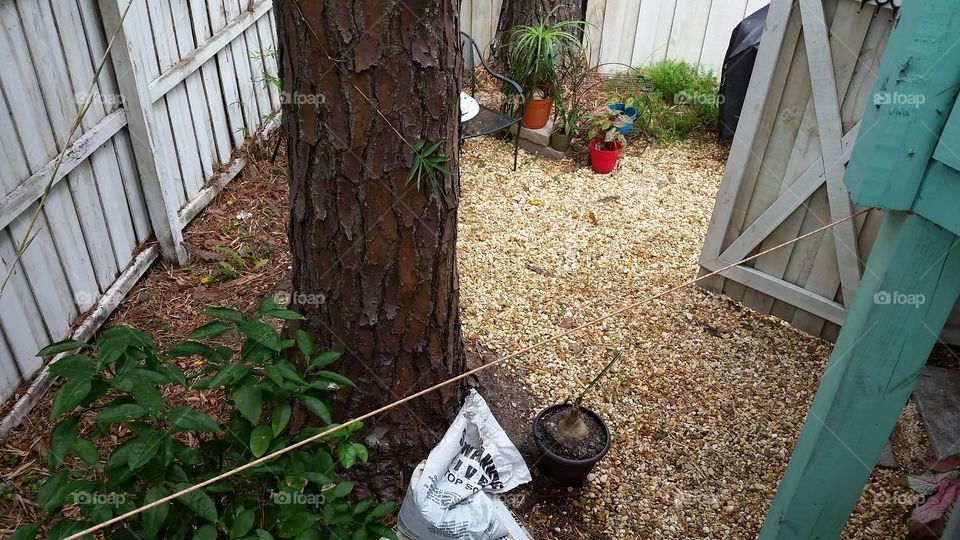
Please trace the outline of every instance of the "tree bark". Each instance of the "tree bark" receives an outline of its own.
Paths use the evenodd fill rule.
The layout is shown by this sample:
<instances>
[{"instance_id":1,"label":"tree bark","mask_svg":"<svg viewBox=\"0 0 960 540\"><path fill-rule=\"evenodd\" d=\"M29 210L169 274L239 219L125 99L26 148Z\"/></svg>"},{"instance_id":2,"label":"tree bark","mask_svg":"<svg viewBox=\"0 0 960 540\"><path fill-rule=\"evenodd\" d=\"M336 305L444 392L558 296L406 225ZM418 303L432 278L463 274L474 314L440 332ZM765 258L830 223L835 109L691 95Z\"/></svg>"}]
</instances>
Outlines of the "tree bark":
<instances>
[{"instance_id":1,"label":"tree bark","mask_svg":"<svg viewBox=\"0 0 960 540\"><path fill-rule=\"evenodd\" d=\"M354 380L360 390L334 392L333 419L341 421L370 411L462 372L464 363L458 307L459 292L455 254L457 209L460 192L458 169L459 114L459 69L458 0L356 0L329 2L276 0L279 66L284 96L283 123L286 134L291 213L289 235L293 256L294 307L308 318L301 326L317 337L319 346L344 353L332 369ZM361 434L370 448L371 462L354 474L381 497L399 498L412 470L444 432L460 404L460 389L451 385L370 420ZM445 141L439 152L449 158L446 167L452 174L443 177L444 204L442 208L405 180L414 155L411 146L418 138Z\"/></svg>"}]
</instances>

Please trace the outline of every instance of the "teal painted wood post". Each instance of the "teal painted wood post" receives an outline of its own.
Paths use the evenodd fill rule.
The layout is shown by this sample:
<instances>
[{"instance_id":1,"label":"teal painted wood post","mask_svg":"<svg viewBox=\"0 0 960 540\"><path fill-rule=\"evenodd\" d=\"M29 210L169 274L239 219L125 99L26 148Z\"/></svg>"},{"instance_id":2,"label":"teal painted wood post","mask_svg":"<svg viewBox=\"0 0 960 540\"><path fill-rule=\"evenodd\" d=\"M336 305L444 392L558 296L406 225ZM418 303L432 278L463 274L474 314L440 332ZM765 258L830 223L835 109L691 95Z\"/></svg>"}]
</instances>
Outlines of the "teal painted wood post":
<instances>
[{"instance_id":1,"label":"teal painted wood post","mask_svg":"<svg viewBox=\"0 0 960 540\"><path fill-rule=\"evenodd\" d=\"M838 538L902 410L960 292L960 238L920 216L903 212L887 212L862 280L772 506L760 534L761 539L787 539Z\"/></svg>"}]
</instances>

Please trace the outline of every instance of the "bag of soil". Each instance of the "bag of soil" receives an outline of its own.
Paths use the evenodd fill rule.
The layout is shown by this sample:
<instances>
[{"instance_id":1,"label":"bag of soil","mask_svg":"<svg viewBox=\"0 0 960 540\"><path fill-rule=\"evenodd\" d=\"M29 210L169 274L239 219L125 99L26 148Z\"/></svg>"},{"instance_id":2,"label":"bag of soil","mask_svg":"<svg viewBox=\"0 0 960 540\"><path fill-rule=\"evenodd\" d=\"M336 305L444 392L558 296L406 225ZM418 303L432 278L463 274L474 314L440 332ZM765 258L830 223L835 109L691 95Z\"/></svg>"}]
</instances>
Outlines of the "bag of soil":
<instances>
[{"instance_id":1,"label":"bag of soil","mask_svg":"<svg viewBox=\"0 0 960 540\"><path fill-rule=\"evenodd\" d=\"M497 421L484 400L475 390L471 390L456 418L440 442L430 453L425 463L420 465L414 473L400 510L398 520L398 531L413 540L498 540L504 538L525 538L521 528L512 518L497 496L531 480L529 471L521 455Z\"/></svg>"}]
</instances>

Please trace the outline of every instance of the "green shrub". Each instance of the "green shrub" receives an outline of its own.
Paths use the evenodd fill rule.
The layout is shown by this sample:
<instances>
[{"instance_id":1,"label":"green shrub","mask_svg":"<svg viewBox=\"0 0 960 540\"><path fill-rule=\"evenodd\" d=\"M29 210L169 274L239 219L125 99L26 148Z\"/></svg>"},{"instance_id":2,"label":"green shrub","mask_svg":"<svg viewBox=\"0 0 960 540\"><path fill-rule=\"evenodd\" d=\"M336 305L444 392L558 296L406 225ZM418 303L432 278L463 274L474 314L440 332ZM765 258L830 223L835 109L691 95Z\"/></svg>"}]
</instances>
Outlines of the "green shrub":
<instances>
[{"instance_id":1,"label":"green shrub","mask_svg":"<svg viewBox=\"0 0 960 540\"><path fill-rule=\"evenodd\" d=\"M35 500L42 514L39 522L19 528L12 538L34 538L41 526L49 526L48 538L61 538L286 447L328 428L310 428L296 434L286 434L293 404L299 402L326 424L331 424L329 396L334 390L354 384L339 374L323 369L340 357L339 353L317 351L311 336L300 330L293 339L284 339L265 319L300 320L299 314L279 308L272 298L266 299L251 319L229 308L208 308L203 312L215 320L194 330L185 341L161 351L147 333L121 325L103 330L95 346L69 341L53 344L40 351L41 357L80 349L86 353L68 355L50 366L51 373L65 380L53 399L51 418L63 418L51 432L48 458L51 475L37 490ZM337 430L325 440L298 448L277 458L120 522L104 530L105 538L150 538L335 539L396 538L395 534L379 522L395 508L394 502L351 501L352 483L342 480L338 472L368 458L366 447L350 440L360 424ZM184 389L215 390L224 392L223 408L230 416L223 425L193 407L164 397ZM201 358L203 376L191 384L175 358ZM235 329L243 339L239 352L208 341ZM104 460L92 441L120 435L121 441ZM302 370L287 358L296 349L306 365ZM65 507L79 506L79 520L68 518L78 514ZM88 435L82 436L80 427L93 425Z\"/></svg>"},{"instance_id":2,"label":"green shrub","mask_svg":"<svg viewBox=\"0 0 960 540\"><path fill-rule=\"evenodd\" d=\"M668 143L688 136L697 128L713 130L718 118L717 94L718 84L712 73L700 71L696 66L680 61L672 60L663 60L646 69L644 76L653 93L648 131L650 135L662 142Z\"/></svg>"}]
</instances>

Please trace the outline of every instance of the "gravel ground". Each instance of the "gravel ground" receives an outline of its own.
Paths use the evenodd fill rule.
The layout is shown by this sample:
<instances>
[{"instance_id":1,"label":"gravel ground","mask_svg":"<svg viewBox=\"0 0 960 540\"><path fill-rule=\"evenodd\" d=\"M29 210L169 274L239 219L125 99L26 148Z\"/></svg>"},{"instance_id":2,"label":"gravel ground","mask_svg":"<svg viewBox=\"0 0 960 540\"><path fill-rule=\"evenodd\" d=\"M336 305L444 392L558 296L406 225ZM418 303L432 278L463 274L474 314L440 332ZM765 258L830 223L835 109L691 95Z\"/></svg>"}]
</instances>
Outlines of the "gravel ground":
<instances>
[{"instance_id":1,"label":"gravel ground","mask_svg":"<svg viewBox=\"0 0 960 540\"><path fill-rule=\"evenodd\" d=\"M563 400L584 386L617 349L625 356L583 403L601 414L613 432L614 444L586 487L570 495L569 513L582 516L616 538L755 538L777 487L832 346L721 297L690 287L518 359L508 367L544 406ZM523 154L520 172L510 171L511 150L498 141L486 139L468 142L461 162L463 199L459 222L459 256L464 336L504 355L691 278L696 273L698 257L726 159L726 150L709 141L688 141L665 148L628 147L617 171L605 177L570 162L553 163ZM903 471L875 471L845 532L844 538L901 538L907 535L903 517L914 501L898 479ZM900 465L916 469L926 453L915 410L910 406L898 432L911 451ZM556 538L571 538L560 526L554 532Z\"/></svg>"}]
</instances>

